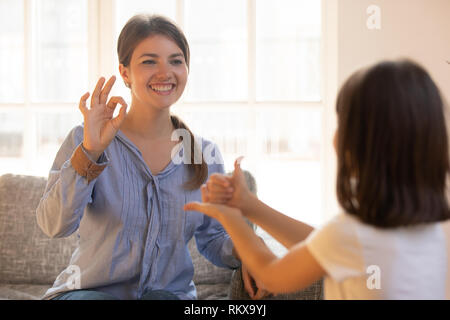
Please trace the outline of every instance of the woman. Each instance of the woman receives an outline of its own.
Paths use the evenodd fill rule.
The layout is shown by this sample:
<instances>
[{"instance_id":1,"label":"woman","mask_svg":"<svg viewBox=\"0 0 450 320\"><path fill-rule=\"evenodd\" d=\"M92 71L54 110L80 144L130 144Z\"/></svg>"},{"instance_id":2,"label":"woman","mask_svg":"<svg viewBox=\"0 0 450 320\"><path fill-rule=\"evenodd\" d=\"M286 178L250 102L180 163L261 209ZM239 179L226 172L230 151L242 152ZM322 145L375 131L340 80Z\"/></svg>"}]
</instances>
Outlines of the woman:
<instances>
[{"instance_id":1,"label":"woman","mask_svg":"<svg viewBox=\"0 0 450 320\"><path fill-rule=\"evenodd\" d=\"M180 119L170 114L170 107L181 97L187 81L189 64L189 46L182 32L167 19L159 16L138 15L130 19L121 32L118 42L119 69L123 80L131 92L132 100L129 112L122 97L107 98L115 81L114 76L105 83L104 77L99 80L92 94L90 108L87 107L88 92L80 99L80 109L84 117L84 126L78 126L71 131L58 153L51 170L45 192L37 209L37 221L42 230L50 237L66 237L78 230L79 243L66 270L59 275L51 289L43 297L48 299L196 299L196 290L192 280L194 272L187 246L188 241L195 235L199 251L212 262L220 267L235 268L241 264L233 254L233 245L228 235L217 221L198 213L186 217L183 211L183 204L202 198L199 188L211 173L225 173L219 151L215 148L215 161L211 164L195 161L196 147L211 150L212 143L203 140L202 145L186 143L195 137ZM191 154L189 164L176 164L171 158L172 154ZM191 139L172 140L172 132L177 129L184 129ZM118 115L112 117L117 104L122 105ZM79 274L70 274L75 269Z\"/></svg>"}]
</instances>

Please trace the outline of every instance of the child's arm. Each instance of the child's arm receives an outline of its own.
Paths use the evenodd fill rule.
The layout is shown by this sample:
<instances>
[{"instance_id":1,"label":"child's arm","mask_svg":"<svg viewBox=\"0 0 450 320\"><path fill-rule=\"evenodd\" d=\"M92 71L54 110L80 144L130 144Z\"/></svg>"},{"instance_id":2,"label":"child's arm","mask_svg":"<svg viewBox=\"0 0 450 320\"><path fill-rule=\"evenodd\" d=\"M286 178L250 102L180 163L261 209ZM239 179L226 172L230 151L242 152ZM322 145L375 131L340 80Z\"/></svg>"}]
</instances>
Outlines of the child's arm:
<instances>
[{"instance_id":1,"label":"child's arm","mask_svg":"<svg viewBox=\"0 0 450 320\"><path fill-rule=\"evenodd\" d=\"M262 228L283 245L289 249L307 238L308 236L314 229L313 227L307 224L289 217L270 207L252 195L246 202L246 207L243 208L244 215L251 221L258 225Z\"/></svg>"},{"instance_id":2,"label":"child's arm","mask_svg":"<svg viewBox=\"0 0 450 320\"><path fill-rule=\"evenodd\" d=\"M290 248L294 245L303 240L315 229L309 225L289 217L273 209L261 201L248 189L245 177L240 167L240 158L235 161L235 168L233 176L229 177L224 175L216 174L212 174L205 186L201 188L207 193L209 201L208 202L228 205L240 209L245 217L261 227L274 237L278 241L286 247Z\"/></svg>"},{"instance_id":3,"label":"child's arm","mask_svg":"<svg viewBox=\"0 0 450 320\"><path fill-rule=\"evenodd\" d=\"M252 274L264 287L267 290L274 293L284 293L297 291L306 287L323 276L326 273L309 252L304 243L299 243L292 247L286 255L281 258L276 257L260 240L246 223L240 210L222 205L195 202L186 204L184 209L198 211L217 219L224 227L232 239L235 247L244 264L246 264Z\"/></svg>"}]
</instances>

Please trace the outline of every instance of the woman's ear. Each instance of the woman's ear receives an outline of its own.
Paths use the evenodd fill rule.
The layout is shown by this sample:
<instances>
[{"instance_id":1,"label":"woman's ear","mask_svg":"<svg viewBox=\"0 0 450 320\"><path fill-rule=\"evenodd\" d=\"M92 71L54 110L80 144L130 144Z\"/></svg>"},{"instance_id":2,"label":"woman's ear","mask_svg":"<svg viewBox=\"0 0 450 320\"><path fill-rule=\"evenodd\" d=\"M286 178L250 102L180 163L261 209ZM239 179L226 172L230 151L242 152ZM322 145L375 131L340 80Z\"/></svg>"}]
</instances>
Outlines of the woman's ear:
<instances>
[{"instance_id":1,"label":"woman's ear","mask_svg":"<svg viewBox=\"0 0 450 320\"><path fill-rule=\"evenodd\" d=\"M122 64L119 64L119 71L122 78L124 82L126 87L131 88L131 83L129 75L130 72L128 67L126 67Z\"/></svg>"}]
</instances>

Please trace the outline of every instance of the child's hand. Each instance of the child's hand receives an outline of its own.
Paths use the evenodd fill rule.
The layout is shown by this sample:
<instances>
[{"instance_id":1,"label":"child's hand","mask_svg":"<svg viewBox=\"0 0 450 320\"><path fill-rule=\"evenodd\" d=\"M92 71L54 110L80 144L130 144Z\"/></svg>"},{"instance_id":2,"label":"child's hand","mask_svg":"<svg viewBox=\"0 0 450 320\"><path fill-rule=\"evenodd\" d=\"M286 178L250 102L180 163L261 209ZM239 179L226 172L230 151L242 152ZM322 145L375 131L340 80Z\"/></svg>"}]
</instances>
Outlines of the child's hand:
<instances>
[{"instance_id":1,"label":"child's hand","mask_svg":"<svg viewBox=\"0 0 450 320\"><path fill-rule=\"evenodd\" d=\"M234 165L235 169L231 177L220 174L212 174L204 186L202 186L202 194L206 194L207 201L203 200L204 202L208 202L220 204L225 204L242 210L244 208L247 201L253 194L249 190L243 171L240 167L240 163L243 157L236 158L236 160Z\"/></svg>"},{"instance_id":2,"label":"child's hand","mask_svg":"<svg viewBox=\"0 0 450 320\"><path fill-rule=\"evenodd\" d=\"M242 264L241 273L244 286L250 298L254 300L259 300L271 295L271 293L267 291L261 283L253 278L245 264Z\"/></svg>"},{"instance_id":3,"label":"child's hand","mask_svg":"<svg viewBox=\"0 0 450 320\"><path fill-rule=\"evenodd\" d=\"M186 211L197 211L216 219L220 222L227 218L231 218L242 217L242 212L238 209L223 205L218 204L206 203L195 202L191 202L186 204L183 208Z\"/></svg>"}]
</instances>

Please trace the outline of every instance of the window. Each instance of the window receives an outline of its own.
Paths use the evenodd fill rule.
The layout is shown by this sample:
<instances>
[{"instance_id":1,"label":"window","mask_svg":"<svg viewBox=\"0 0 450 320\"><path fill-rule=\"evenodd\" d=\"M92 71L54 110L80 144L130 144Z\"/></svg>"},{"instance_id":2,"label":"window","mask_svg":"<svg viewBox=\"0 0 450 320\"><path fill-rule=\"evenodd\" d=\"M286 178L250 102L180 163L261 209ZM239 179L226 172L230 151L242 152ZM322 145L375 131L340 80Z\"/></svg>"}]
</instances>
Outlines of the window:
<instances>
[{"instance_id":1,"label":"window","mask_svg":"<svg viewBox=\"0 0 450 320\"><path fill-rule=\"evenodd\" d=\"M0 77L0 103L19 103L24 101L24 63L24 39L23 35L24 29L23 2L15 0L2 0L0 3L0 20L6 22L2 24L2 30L0 33L0 66L3 75L9 75L7 76Z\"/></svg>"},{"instance_id":2,"label":"window","mask_svg":"<svg viewBox=\"0 0 450 320\"><path fill-rule=\"evenodd\" d=\"M117 38L122 27L132 15L142 12L162 14L177 22L185 32L191 48L191 61L188 85L180 101L172 107L172 112L184 119L195 133L217 143L224 156L226 169L231 172L235 157L244 155L243 169L248 169L256 178L259 197L274 208L293 217L317 226L323 220L323 120L324 110L323 21L322 14L326 1L316 0L118 0L0 0L0 17L4 26L0 32L0 69L9 75L0 77L0 174L17 173L47 176L56 153L68 132L83 120L78 108L79 97L86 91L92 91L99 76L118 76L112 95L121 95L130 103L129 91L120 80L116 50Z\"/></svg>"},{"instance_id":3,"label":"window","mask_svg":"<svg viewBox=\"0 0 450 320\"><path fill-rule=\"evenodd\" d=\"M321 101L321 95L321 56L320 52L321 38L321 6L320 1L302 0L289 0L283 1L283 5L276 1L268 0L257 0L256 5L256 100L261 101Z\"/></svg>"},{"instance_id":4,"label":"window","mask_svg":"<svg viewBox=\"0 0 450 320\"><path fill-rule=\"evenodd\" d=\"M186 90L185 101L193 102L208 101L247 101L248 97L247 86L247 45L248 41L247 28L247 10L246 1L238 0L217 1L199 0L187 0L185 4L184 21L184 29L190 45L191 53L190 79Z\"/></svg>"},{"instance_id":5,"label":"window","mask_svg":"<svg viewBox=\"0 0 450 320\"><path fill-rule=\"evenodd\" d=\"M41 0L33 2L32 15L31 52L32 59L31 66L31 101L52 103L59 102L73 102L79 100L80 93L87 87L88 73L88 45L87 0L82 1L76 0Z\"/></svg>"},{"instance_id":6,"label":"window","mask_svg":"<svg viewBox=\"0 0 450 320\"><path fill-rule=\"evenodd\" d=\"M34 1L0 0L0 15L5 27L0 33L0 50L2 74L1 80L0 117L3 121L0 131L0 161L3 172L43 175L49 171L53 159L63 140L71 128L82 120L75 103L87 85L88 60L87 25L87 0L46 0Z\"/></svg>"},{"instance_id":7,"label":"window","mask_svg":"<svg viewBox=\"0 0 450 320\"><path fill-rule=\"evenodd\" d=\"M2 75L0 78L0 103L3 107L0 110L0 120L2 125L0 127L0 156L2 160L1 167L6 167L11 168L14 162L12 159L20 158L23 153L22 149L24 142L23 129L25 112L14 106L24 102L24 40L23 35L24 29L23 4L21 1L9 0L7 1L0 1L0 17L1 21L6 21L5 26L0 34L0 70L2 70Z\"/></svg>"}]
</instances>

